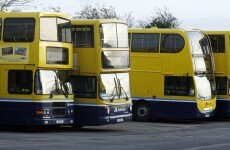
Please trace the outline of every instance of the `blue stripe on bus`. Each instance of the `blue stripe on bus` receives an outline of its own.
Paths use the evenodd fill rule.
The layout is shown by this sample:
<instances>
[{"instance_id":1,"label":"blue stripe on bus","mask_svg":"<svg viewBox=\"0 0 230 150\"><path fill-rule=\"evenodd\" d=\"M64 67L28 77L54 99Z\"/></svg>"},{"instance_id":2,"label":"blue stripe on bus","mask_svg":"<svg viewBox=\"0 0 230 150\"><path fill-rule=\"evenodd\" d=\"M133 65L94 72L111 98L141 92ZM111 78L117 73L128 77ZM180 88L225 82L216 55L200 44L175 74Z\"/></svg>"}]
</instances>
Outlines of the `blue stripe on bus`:
<instances>
[{"instance_id":1,"label":"blue stripe on bus","mask_svg":"<svg viewBox=\"0 0 230 150\"><path fill-rule=\"evenodd\" d=\"M75 101L74 105L79 106L86 106L99 107L105 107L109 105L100 105L92 103L76 103Z\"/></svg>"},{"instance_id":2,"label":"blue stripe on bus","mask_svg":"<svg viewBox=\"0 0 230 150\"><path fill-rule=\"evenodd\" d=\"M154 118L159 119L192 119L209 117L214 115L214 111L212 111L200 112L198 108L196 100L183 100L155 98L134 97L133 97L132 96L133 102L133 110L134 110L136 105L138 105L138 102L145 102L148 104L149 104L153 120Z\"/></svg>"},{"instance_id":3,"label":"blue stripe on bus","mask_svg":"<svg viewBox=\"0 0 230 150\"><path fill-rule=\"evenodd\" d=\"M13 98L0 98L0 102L33 102L33 100L31 99L27 99Z\"/></svg>"},{"instance_id":4,"label":"blue stripe on bus","mask_svg":"<svg viewBox=\"0 0 230 150\"><path fill-rule=\"evenodd\" d=\"M131 110L130 105L125 104L123 105L114 106L108 105L100 105L85 103L83 104L75 103L74 116L75 117L74 120L75 120L74 124L80 126L96 126L110 124L118 123L123 122L131 121L132 119L132 114Z\"/></svg>"},{"instance_id":5,"label":"blue stripe on bus","mask_svg":"<svg viewBox=\"0 0 230 150\"><path fill-rule=\"evenodd\" d=\"M218 98L217 99L217 100L226 101L230 101L230 99Z\"/></svg>"},{"instance_id":6,"label":"blue stripe on bus","mask_svg":"<svg viewBox=\"0 0 230 150\"><path fill-rule=\"evenodd\" d=\"M215 115L218 117L230 117L230 99L221 98L217 98L216 105Z\"/></svg>"},{"instance_id":7,"label":"blue stripe on bus","mask_svg":"<svg viewBox=\"0 0 230 150\"><path fill-rule=\"evenodd\" d=\"M182 102L195 103L198 101L194 100L186 100L172 99L159 98L155 98L141 97L132 97L132 100L142 100L157 101L162 101L177 102Z\"/></svg>"},{"instance_id":8,"label":"blue stripe on bus","mask_svg":"<svg viewBox=\"0 0 230 150\"><path fill-rule=\"evenodd\" d=\"M28 99L14 98L0 98L0 102L37 102L38 103L49 102L57 100L68 101L73 102L73 99L63 98L59 98L45 99L41 99L37 101L36 100Z\"/></svg>"},{"instance_id":9,"label":"blue stripe on bus","mask_svg":"<svg viewBox=\"0 0 230 150\"><path fill-rule=\"evenodd\" d=\"M15 99L9 99L1 98L0 101L0 124L3 125L27 125L31 126L42 125L57 125L60 123L56 120L61 120L62 124L72 124L73 122L73 116L58 117L50 118L45 118L41 115L36 114L36 110L52 109L52 106L53 102L35 102L31 100ZM73 109L74 106L67 105L67 107L66 111Z\"/></svg>"}]
</instances>

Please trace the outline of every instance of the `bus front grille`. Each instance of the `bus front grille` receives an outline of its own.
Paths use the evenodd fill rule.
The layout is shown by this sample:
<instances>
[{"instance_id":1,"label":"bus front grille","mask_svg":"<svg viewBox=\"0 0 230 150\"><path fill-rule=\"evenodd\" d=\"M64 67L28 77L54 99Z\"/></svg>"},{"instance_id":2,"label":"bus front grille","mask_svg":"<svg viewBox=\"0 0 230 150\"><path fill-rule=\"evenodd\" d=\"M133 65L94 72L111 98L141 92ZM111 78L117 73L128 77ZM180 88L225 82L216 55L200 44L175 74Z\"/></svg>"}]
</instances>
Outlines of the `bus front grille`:
<instances>
[{"instance_id":1,"label":"bus front grille","mask_svg":"<svg viewBox=\"0 0 230 150\"><path fill-rule=\"evenodd\" d=\"M66 115L66 107L65 102L54 102L52 106L53 106L52 109L52 117L65 117Z\"/></svg>"}]
</instances>

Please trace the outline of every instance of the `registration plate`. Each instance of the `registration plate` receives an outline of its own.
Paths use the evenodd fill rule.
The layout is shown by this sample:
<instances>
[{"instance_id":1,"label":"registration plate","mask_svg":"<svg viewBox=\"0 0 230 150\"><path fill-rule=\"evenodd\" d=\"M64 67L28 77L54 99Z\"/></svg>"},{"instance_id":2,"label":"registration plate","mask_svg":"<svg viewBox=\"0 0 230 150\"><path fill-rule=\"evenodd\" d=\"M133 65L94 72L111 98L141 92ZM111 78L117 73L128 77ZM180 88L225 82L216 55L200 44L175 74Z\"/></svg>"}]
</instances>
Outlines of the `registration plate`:
<instances>
[{"instance_id":1,"label":"registration plate","mask_svg":"<svg viewBox=\"0 0 230 150\"><path fill-rule=\"evenodd\" d=\"M125 120L123 118L119 118L118 120L117 118L117 122L123 122Z\"/></svg>"},{"instance_id":2,"label":"registration plate","mask_svg":"<svg viewBox=\"0 0 230 150\"><path fill-rule=\"evenodd\" d=\"M63 124L64 122L64 120L56 120L56 123L59 124Z\"/></svg>"},{"instance_id":3,"label":"registration plate","mask_svg":"<svg viewBox=\"0 0 230 150\"><path fill-rule=\"evenodd\" d=\"M205 117L210 117L210 114L206 114Z\"/></svg>"}]
</instances>

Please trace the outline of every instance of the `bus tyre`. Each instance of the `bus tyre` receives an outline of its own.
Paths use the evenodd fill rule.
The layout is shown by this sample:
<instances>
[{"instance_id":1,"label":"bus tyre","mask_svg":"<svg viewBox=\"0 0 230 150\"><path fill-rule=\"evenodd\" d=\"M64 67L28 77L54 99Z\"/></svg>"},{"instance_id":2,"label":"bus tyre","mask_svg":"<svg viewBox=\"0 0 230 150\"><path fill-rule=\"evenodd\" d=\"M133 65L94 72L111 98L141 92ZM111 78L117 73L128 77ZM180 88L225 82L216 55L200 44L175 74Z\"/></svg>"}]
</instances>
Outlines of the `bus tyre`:
<instances>
[{"instance_id":1,"label":"bus tyre","mask_svg":"<svg viewBox=\"0 0 230 150\"><path fill-rule=\"evenodd\" d=\"M139 121L146 122L151 120L151 112L150 107L147 103L143 102L142 102L135 104L133 110L133 118L135 121Z\"/></svg>"}]
</instances>

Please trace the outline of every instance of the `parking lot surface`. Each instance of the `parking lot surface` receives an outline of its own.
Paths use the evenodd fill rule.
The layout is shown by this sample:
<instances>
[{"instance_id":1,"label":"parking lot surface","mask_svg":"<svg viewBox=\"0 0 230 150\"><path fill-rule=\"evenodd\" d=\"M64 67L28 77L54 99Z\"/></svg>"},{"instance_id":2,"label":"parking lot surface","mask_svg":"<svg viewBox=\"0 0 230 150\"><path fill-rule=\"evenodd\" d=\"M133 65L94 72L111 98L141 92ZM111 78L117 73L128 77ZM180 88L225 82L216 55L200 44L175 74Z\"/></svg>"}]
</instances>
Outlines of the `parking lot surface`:
<instances>
[{"instance_id":1,"label":"parking lot surface","mask_svg":"<svg viewBox=\"0 0 230 150\"><path fill-rule=\"evenodd\" d=\"M86 150L132 150L159 150L157 149L164 150L202 150L206 149L211 150L215 150L230 149L230 119L218 119L214 118L212 119L189 121L164 121L142 122L130 122L118 124L95 127L85 127L81 129L73 129L69 126L57 127L36 128L24 127L0 127L0 149L27 150L25 149L38 150L44 149L47 150L61 150L65 149Z\"/></svg>"}]
</instances>

